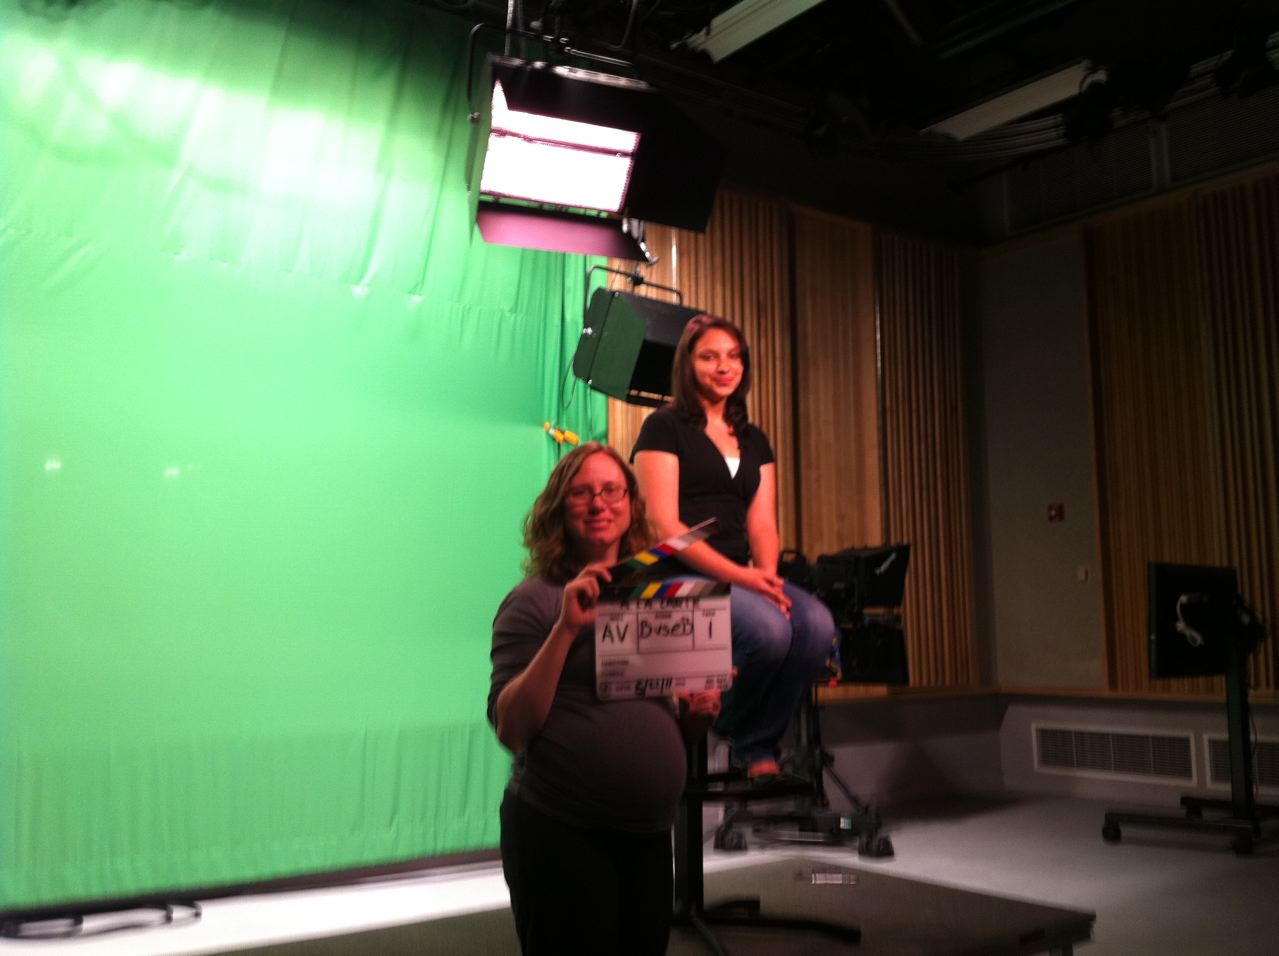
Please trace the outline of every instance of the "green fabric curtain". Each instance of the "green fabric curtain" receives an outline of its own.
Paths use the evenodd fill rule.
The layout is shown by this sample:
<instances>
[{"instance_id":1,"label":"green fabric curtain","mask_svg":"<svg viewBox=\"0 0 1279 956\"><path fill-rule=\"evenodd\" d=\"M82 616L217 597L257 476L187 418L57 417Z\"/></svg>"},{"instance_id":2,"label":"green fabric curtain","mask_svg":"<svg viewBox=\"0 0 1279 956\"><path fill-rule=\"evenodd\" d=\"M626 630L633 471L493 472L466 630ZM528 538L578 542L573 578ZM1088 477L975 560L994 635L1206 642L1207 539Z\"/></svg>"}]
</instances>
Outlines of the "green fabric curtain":
<instances>
[{"instance_id":1,"label":"green fabric curtain","mask_svg":"<svg viewBox=\"0 0 1279 956\"><path fill-rule=\"evenodd\" d=\"M484 246L471 224L464 182L466 23L410 4L293 0L193 3L122 0L109 3L13 3L0 6L0 794L0 910L235 883L495 846L497 804L510 764L485 721L489 626L498 601L519 576L521 520L560 449L542 429L547 420L589 436L605 429L603 403L564 375L581 322L585 258Z\"/></svg>"}]
</instances>

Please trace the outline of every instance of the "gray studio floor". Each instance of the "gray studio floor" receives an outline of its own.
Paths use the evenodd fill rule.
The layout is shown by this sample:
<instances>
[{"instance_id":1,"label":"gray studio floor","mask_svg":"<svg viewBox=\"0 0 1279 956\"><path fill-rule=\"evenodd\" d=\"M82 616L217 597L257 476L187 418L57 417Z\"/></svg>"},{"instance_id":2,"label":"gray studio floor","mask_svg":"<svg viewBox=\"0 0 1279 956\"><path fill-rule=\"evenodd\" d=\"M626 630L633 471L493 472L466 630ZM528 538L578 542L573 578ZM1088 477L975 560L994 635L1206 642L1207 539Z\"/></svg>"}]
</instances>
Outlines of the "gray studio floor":
<instances>
[{"instance_id":1,"label":"gray studio floor","mask_svg":"<svg viewBox=\"0 0 1279 956\"><path fill-rule=\"evenodd\" d=\"M1251 857L1236 857L1218 836L1127 829L1121 845L1106 845L1099 836L1105 803L1063 798L1030 798L1022 800L968 801L887 814L887 827L897 851L893 860L860 860L853 850L774 847L733 854L707 850L707 872L802 854L888 874L1097 913L1093 940L1077 951L1098 956L1233 954L1263 956L1279 955L1279 838L1260 846ZM327 889L207 901L202 919L193 924L122 932L71 941L0 941L0 954L109 956L213 953L314 936L332 935L502 907L506 904L505 887L497 866L471 866Z\"/></svg>"}]
</instances>

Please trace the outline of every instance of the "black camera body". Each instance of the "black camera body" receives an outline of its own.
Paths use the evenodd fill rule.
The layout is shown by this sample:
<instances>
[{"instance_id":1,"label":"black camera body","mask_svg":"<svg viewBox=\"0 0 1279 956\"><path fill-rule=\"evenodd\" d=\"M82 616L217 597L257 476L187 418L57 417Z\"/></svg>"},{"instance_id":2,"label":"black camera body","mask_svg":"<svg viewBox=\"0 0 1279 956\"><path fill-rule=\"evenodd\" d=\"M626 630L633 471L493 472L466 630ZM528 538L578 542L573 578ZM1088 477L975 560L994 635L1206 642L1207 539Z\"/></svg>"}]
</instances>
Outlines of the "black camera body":
<instances>
[{"instance_id":1,"label":"black camera body","mask_svg":"<svg viewBox=\"0 0 1279 956\"><path fill-rule=\"evenodd\" d=\"M903 603L910 544L894 544L879 547L851 548L819 557L811 565L799 551L784 551L780 557L778 571L783 578L814 593L830 609L841 634L840 653L841 683L909 684L909 668L901 616L898 610Z\"/></svg>"}]
</instances>

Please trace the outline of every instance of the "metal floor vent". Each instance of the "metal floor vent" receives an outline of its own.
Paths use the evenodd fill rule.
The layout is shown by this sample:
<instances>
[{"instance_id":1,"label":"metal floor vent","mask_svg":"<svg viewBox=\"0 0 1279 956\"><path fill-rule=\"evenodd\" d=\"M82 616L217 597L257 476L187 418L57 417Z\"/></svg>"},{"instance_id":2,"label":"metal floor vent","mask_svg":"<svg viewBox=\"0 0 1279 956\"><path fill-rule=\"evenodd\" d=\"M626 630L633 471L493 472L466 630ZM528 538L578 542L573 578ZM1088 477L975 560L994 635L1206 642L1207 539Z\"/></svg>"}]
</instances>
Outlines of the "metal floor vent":
<instances>
[{"instance_id":1,"label":"metal floor vent","mask_svg":"<svg viewBox=\"0 0 1279 956\"><path fill-rule=\"evenodd\" d=\"M1262 793L1279 794L1279 738L1271 737L1254 738L1254 782ZM1228 741L1225 735L1205 734L1204 740L1208 773L1208 786L1229 789L1230 785L1230 770Z\"/></svg>"},{"instance_id":2,"label":"metal floor vent","mask_svg":"<svg viewBox=\"0 0 1279 956\"><path fill-rule=\"evenodd\" d=\"M1034 724L1035 771L1083 776L1100 776L1184 785L1195 783L1193 740L1191 732L1153 732L1131 729L1106 729Z\"/></svg>"}]
</instances>

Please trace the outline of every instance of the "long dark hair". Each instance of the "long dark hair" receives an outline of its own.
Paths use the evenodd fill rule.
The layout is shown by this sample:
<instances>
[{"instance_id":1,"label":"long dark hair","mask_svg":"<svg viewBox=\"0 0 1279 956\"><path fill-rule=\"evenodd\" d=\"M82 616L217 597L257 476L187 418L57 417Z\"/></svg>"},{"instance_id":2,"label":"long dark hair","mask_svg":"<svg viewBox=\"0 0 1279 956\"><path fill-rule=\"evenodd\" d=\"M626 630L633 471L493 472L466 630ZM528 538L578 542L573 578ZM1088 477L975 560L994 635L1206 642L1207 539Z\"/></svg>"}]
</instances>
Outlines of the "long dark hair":
<instances>
[{"instance_id":1,"label":"long dark hair","mask_svg":"<svg viewBox=\"0 0 1279 956\"><path fill-rule=\"evenodd\" d=\"M679 414L691 423L704 427L706 423L705 412L701 402L693 361L693 354L701 337L710 329L721 329L734 337L740 350L743 371L740 383L725 403L725 419L735 436L741 437L748 424L746 399L751 383L751 363L749 347L741 330L727 319L703 313L693 317L686 325L676 347L671 376L672 381L673 403Z\"/></svg>"},{"instance_id":2,"label":"long dark hair","mask_svg":"<svg viewBox=\"0 0 1279 956\"><path fill-rule=\"evenodd\" d=\"M528 551L523 567L530 576L541 575L559 583L567 582L580 571L584 564L568 539L565 516L565 498L569 486L588 457L601 452L616 462L625 478L631 510L631 522L619 545L619 556L628 556L638 552L651 545L653 538L646 512L646 506L631 468L616 450L597 441L590 441L575 448L563 457L553 469L545 487L535 500L524 521L524 544Z\"/></svg>"}]
</instances>

